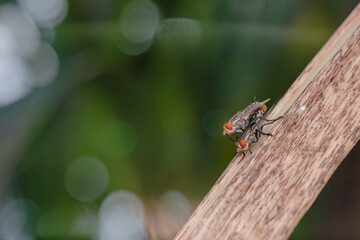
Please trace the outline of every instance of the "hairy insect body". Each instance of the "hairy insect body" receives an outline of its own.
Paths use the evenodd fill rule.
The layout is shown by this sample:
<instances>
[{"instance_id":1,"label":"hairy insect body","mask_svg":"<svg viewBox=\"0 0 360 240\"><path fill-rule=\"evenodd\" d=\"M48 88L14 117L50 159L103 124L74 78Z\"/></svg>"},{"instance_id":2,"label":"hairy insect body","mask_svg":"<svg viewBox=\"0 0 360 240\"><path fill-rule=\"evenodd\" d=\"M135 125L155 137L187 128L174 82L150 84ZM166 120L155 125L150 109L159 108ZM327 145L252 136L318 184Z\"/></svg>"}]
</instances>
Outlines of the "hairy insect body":
<instances>
[{"instance_id":1,"label":"hairy insect body","mask_svg":"<svg viewBox=\"0 0 360 240\"><path fill-rule=\"evenodd\" d=\"M253 144L257 142L260 136L260 134L258 130L256 129L259 128L257 125L258 124L253 124L251 128L245 131L240 140L235 142L235 144L237 148L237 152L243 152L247 150L248 150L251 152L250 148Z\"/></svg>"},{"instance_id":2,"label":"hairy insect body","mask_svg":"<svg viewBox=\"0 0 360 240\"><path fill-rule=\"evenodd\" d=\"M239 140L235 142L235 144L237 148L237 152L241 152L245 155L244 151L249 150L251 154L252 153L250 147L254 145L259 139L262 135L272 136L272 134L270 133L266 133L262 130L264 126L271 124L284 117L282 116L281 116L275 119L271 120L266 119L264 115L265 111L259 110L252 118L249 125L248 129L244 132L242 136ZM268 123L263 123L263 121L265 121Z\"/></svg>"},{"instance_id":3,"label":"hairy insect body","mask_svg":"<svg viewBox=\"0 0 360 240\"><path fill-rule=\"evenodd\" d=\"M263 132L262 130L264 126L271 124L282 118L282 116L275 119L266 119L265 115L266 109L265 103L271 99L268 99L262 102L254 102L244 109L236 113L227 123L223 125L223 134L227 136L231 141L233 141L237 148L237 152L242 152L244 155L246 150L251 151L250 147L254 145L259 139L263 135L272 136L272 134ZM235 135L235 140L230 137ZM241 134L241 137L238 135Z\"/></svg>"},{"instance_id":4,"label":"hairy insect body","mask_svg":"<svg viewBox=\"0 0 360 240\"><path fill-rule=\"evenodd\" d=\"M255 101L244 109L238 112L232 117L230 119L227 123L223 125L223 134L228 136L232 136L235 135L237 141L239 138L239 134L242 134L249 127L251 120L253 120L255 115L256 117L258 114L262 114L266 111L266 107L264 104L271 99L267 99L266 101L260 102Z\"/></svg>"}]
</instances>

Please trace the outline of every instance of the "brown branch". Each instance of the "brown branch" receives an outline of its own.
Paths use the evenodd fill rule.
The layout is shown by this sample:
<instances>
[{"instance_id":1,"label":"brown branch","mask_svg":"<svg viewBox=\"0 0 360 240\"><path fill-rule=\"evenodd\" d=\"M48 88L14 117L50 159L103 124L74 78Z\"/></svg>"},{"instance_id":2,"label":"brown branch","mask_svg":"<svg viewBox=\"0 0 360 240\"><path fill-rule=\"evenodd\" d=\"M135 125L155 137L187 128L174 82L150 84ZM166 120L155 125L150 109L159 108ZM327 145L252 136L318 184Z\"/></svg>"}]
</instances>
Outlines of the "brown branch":
<instances>
[{"instance_id":1,"label":"brown branch","mask_svg":"<svg viewBox=\"0 0 360 240\"><path fill-rule=\"evenodd\" d=\"M269 138L263 137L253 149L253 155L247 154L243 160L241 155L236 155L228 167L203 200L185 225L177 235L177 239L287 239L316 198L334 171L360 138L360 6L359 4L301 74L274 109L269 118L284 115L284 119L276 123L271 131L274 136Z\"/></svg>"}]
</instances>

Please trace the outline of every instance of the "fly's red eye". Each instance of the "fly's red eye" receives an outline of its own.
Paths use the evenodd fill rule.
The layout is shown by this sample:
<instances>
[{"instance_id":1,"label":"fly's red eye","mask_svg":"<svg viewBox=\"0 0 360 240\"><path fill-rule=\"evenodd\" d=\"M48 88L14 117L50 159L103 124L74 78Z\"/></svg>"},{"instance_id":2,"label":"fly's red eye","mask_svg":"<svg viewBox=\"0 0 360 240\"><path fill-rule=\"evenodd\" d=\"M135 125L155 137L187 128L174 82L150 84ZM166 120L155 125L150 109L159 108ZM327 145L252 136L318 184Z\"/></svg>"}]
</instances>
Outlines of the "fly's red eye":
<instances>
[{"instance_id":1,"label":"fly's red eye","mask_svg":"<svg viewBox=\"0 0 360 240\"><path fill-rule=\"evenodd\" d=\"M263 111L266 111L267 109L267 108L264 104L259 108Z\"/></svg>"},{"instance_id":2,"label":"fly's red eye","mask_svg":"<svg viewBox=\"0 0 360 240\"><path fill-rule=\"evenodd\" d=\"M226 123L225 126L226 129L231 130L232 130L232 125L230 123Z\"/></svg>"},{"instance_id":3,"label":"fly's red eye","mask_svg":"<svg viewBox=\"0 0 360 240\"><path fill-rule=\"evenodd\" d=\"M239 142L242 147L246 147L247 144L246 143L244 140L240 140Z\"/></svg>"}]
</instances>

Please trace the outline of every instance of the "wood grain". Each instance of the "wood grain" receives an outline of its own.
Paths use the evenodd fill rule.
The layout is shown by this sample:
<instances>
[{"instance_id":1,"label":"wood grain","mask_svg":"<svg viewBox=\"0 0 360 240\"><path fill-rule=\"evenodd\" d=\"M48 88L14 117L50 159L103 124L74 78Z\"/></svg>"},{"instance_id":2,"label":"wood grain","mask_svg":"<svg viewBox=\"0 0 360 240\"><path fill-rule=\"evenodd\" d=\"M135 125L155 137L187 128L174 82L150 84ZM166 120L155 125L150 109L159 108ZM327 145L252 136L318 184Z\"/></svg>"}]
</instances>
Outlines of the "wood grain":
<instances>
[{"instance_id":1,"label":"wood grain","mask_svg":"<svg viewBox=\"0 0 360 240\"><path fill-rule=\"evenodd\" d=\"M285 118L265 130L272 132L274 136L270 138L261 138L258 144L254 146L252 155L248 154L243 160L241 155L236 155L230 164L174 239L287 239L316 198L334 171L360 138L360 3L309 64L303 72L293 84L271 113L269 119L283 114Z\"/></svg>"}]
</instances>

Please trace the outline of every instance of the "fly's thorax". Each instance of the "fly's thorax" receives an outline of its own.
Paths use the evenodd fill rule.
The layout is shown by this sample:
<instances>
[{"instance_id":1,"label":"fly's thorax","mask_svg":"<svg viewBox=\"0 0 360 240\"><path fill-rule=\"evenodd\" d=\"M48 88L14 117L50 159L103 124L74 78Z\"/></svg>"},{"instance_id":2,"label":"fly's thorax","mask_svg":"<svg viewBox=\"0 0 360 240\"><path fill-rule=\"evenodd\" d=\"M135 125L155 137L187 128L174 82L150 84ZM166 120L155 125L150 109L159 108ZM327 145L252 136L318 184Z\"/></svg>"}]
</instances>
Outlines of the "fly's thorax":
<instances>
[{"instance_id":1,"label":"fly's thorax","mask_svg":"<svg viewBox=\"0 0 360 240\"><path fill-rule=\"evenodd\" d=\"M253 128L257 126L254 125L252 129L248 131L250 132L249 133L248 135L244 137L244 140L248 143L246 144L250 147L251 146L258 141L258 137L255 135L257 134L255 128Z\"/></svg>"},{"instance_id":2,"label":"fly's thorax","mask_svg":"<svg viewBox=\"0 0 360 240\"><path fill-rule=\"evenodd\" d=\"M240 115L234 115L229 121L229 125L230 123L232 127L232 131L228 130L226 132L231 135L238 134L242 134L245 129L247 128L249 121L244 119L244 117Z\"/></svg>"},{"instance_id":3,"label":"fly's thorax","mask_svg":"<svg viewBox=\"0 0 360 240\"><path fill-rule=\"evenodd\" d=\"M248 125L248 121L244 120L236 122L235 126L236 130L234 130L238 133L242 133L245 129L246 131L246 129Z\"/></svg>"},{"instance_id":4,"label":"fly's thorax","mask_svg":"<svg viewBox=\"0 0 360 240\"><path fill-rule=\"evenodd\" d=\"M264 117L264 116L266 109L265 110L261 109L258 109L254 114L249 121L250 124L251 122L251 125L255 124L259 124L260 122Z\"/></svg>"},{"instance_id":5,"label":"fly's thorax","mask_svg":"<svg viewBox=\"0 0 360 240\"><path fill-rule=\"evenodd\" d=\"M234 132L238 133L242 133L247 129L249 128L249 124L253 116L254 115L239 115L235 117L233 117L231 122L233 127L234 127Z\"/></svg>"}]
</instances>

